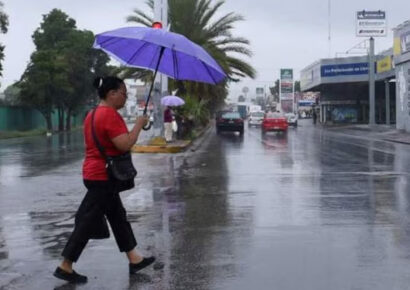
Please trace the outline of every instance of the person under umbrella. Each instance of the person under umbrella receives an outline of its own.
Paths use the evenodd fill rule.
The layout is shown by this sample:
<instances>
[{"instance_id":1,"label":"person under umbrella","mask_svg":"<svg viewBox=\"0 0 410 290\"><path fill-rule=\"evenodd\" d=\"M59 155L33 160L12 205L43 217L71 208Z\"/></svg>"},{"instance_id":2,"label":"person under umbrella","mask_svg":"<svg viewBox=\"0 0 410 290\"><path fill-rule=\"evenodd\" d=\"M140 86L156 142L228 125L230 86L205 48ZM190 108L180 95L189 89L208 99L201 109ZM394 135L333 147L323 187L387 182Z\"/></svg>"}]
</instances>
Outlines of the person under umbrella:
<instances>
[{"instance_id":1,"label":"person under umbrella","mask_svg":"<svg viewBox=\"0 0 410 290\"><path fill-rule=\"evenodd\" d=\"M158 71L177 80L188 80L216 84L224 80L227 76L223 70L209 54L201 47L181 35L163 30L143 27L128 27L97 34L93 47L102 50L119 61L125 66L152 69L154 72L144 111L145 117L153 88L155 78ZM77 225L63 253L64 260L54 273L56 277L73 282L87 282L87 277L76 273L72 268L72 264L79 257L89 238L87 234L91 228ZM121 201L116 200L117 208L120 212L119 217L125 231L127 227L128 234L125 241L117 239L117 243L124 242L124 246L119 249L125 251L130 262L128 272L133 273L153 263L155 259L154 257L145 258L137 254L134 250L136 242L131 239L132 230L125 216L125 210L119 206ZM125 100L118 100L119 95L125 96L124 92L125 86L118 84L103 93L100 86L104 84L104 80L98 82L97 86L100 97L117 110L124 105ZM128 134L125 130L120 132L126 144L117 149L128 151L136 141L142 126L147 125L147 117L139 122L137 127ZM105 135L111 138L106 142L112 142L116 146L115 138L119 138L118 132L114 134L105 131ZM100 202L99 196L94 194L94 200L91 204L97 206ZM104 210L109 207L110 202L105 202L106 207L100 207ZM108 187L103 185L100 189L106 192ZM73 243L73 236L78 237L78 241ZM84 126L85 134L87 129L90 125ZM86 214L84 218L91 218ZM110 118L105 121L110 123ZM144 127L147 131L150 127ZM121 236L119 232L117 237Z\"/></svg>"},{"instance_id":2,"label":"person under umbrella","mask_svg":"<svg viewBox=\"0 0 410 290\"><path fill-rule=\"evenodd\" d=\"M167 107L164 111L164 135L166 142L170 142L172 141L173 131L173 126L174 118L172 110L172 106L173 107L181 106L185 104L184 100L177 96L172 95L170 96L166 96L162 98L161 99L161 104Z\"/></svg>"},{"instance_id":3,"label":"person under umbrella","mask_svg":"<svg viewBox=\"0 0 410 290\"><path fill-rule=\"evenodd\" d=\"M54 272L55 277L73 283L87 283L87 277L74 271L72 266L79 258L89 239L94 238L109 238L109 233L105 218L108 219L120 251L125 252L129 262L129 273L133 274L155 262L155 257L143 258L135 249L137 243L130 224L127 220L126 211L122 204L121 199L115 185L115 181L111 180L107 174L105 158L101 154L93 137L93 128L96 136L108 155L112 156L119 155L130 150L137 140L142 128L148 121L146 116L138 117L134 126L129 133L124 121L117 111L124 106L127 96L126 88L123 80L116 77L95 78L94 85L101 100L99 105L91 112L89 112L84 122L84 136L86 148L85 157L83 164L83 177L84 185L88 190L75 216L75 227L62 253L64 259Z\"/></svg>"},{"instance_id":4,"label":"person under umbrella","mask_svg":"<svg viewBox=\"0 0 410 290\"><path fill-rule=\"evenodd\" d=\"M167 106L165 110L164 111L164 135L166 142L172 142L172 138L173 132L172 128L173 116L172 110L170 106Z\"/></svg>"}]
</instances>

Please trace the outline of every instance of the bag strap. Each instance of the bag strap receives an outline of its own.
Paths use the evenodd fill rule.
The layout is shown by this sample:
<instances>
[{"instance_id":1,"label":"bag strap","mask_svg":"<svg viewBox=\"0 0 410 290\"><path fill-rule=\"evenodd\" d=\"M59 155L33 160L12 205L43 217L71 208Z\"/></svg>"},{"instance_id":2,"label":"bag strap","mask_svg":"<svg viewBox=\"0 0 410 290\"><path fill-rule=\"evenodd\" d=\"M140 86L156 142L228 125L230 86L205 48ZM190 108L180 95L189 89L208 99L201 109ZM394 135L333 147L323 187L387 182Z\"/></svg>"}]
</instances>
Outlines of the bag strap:
<instances>
[{"instance_id":1,"label":"bag strap","mask_svg":"<svg viewBox=\"0 0 410 290\"><path fill-rule=\"evenodd\" d=\"M105 158L103 159L107 159L107 155L105 154L105 150L104 148L99 141L96 134L94 124L94 119L95 113L97 109L97 107L93 110L92 114L91 123L92 135L95 143L102 156Z\"/></svg>"}]
</instances>

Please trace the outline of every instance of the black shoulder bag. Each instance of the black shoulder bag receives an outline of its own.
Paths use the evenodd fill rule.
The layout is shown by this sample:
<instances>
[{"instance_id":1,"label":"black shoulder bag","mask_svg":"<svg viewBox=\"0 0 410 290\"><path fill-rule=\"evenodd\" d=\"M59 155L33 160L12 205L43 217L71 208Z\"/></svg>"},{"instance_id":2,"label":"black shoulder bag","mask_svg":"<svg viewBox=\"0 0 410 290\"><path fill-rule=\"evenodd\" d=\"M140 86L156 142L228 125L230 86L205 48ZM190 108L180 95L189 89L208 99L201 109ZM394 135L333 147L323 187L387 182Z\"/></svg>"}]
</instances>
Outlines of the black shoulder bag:
<instances>
[{"instance_id":1,"label":"black shoulder bag","mask_svg":"<svg viewBox=\"0 0 410 290\"><path fill-rule=\"evenodd\" d=\"M109 180L113 182L115 187L115 190L119 192L127 190L132 188L135 186L134 179L137 174L137 171L133 165L131 156L130 151L119 155L113 156L108 156L105 152L104 148L99 141L96 135L94 125L94 119L96 108L92 113L92 118L91 123L93 139L101 154L106 161L106 168Z\"/></svg>"}]
</instances>

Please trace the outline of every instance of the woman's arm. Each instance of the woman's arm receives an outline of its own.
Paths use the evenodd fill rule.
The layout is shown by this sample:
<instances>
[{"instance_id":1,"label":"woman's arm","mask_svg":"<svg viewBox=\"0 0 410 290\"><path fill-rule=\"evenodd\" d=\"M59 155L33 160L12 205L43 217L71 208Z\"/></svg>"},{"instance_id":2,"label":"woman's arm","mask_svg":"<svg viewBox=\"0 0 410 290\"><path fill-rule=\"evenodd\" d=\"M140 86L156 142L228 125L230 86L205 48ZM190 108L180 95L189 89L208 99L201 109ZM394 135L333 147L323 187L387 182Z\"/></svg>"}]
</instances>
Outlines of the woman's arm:
<instances>
[{"instance_id":1,"label":"woman's arm","mask_svg":"<svg viewBox=\"0 0 410 290\"><path fill-rule=\"evenodd\" d=\"M141 130L147 123L149 119L145 116L141 116L139 117L138 117L134 126L130 132L125 134L122 134L112 139L112 141L115 147L119 150L125 152L129 151L132 147L137 141Z\"/></svg>"}]
</instances>

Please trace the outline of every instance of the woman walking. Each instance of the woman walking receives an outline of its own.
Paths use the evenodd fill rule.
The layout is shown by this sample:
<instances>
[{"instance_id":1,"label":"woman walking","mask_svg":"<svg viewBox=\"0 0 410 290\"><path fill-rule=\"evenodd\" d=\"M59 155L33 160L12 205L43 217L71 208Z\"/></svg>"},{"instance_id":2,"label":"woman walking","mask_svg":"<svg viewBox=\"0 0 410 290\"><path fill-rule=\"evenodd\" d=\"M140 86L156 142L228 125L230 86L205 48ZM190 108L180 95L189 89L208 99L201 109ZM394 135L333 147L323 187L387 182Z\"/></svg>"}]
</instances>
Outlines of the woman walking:
<instances>
[{"instance_id":1,"label":"woman walking","mask_svg":"<svg viewBox=\"0 0 410 290\"><path fill-rule=\"evenodd\" d=\"M167 142L171 142L172 140L173 132L172 128L173 116L172 112L171 107L167 106L165 110L164 111L164 133L166 141Z\"/></svg>"},{"instance_id":2,"label":"woman walking","mask_svg":"<svg viewBox=\"0 0 410 290\"><path fill-rule=\"evenodd\" d=\"M133 274L155 262L155 257L144 258L135 249L137 243L130 224L127 220L126 211L123 206L114 181L107 176L106 161L95 142L92 131L94 128L95 136L105 151L106 155L111 156L119 155L130 150L137 140L142 127L148 122L145 116L137 118L135 125L129 133L124 121L117 111L125 105L127 94L124 81L116 77L95 78L94 86L97 90L101 101L98 107L88 114L84 122L84 136L86 148L85 159L83 165L83 179L87 192L76 214L74 229L62 253L64 259L54 273L55 277L74 283L87 283L87 277L76 272L72 269L72 264L77 261L90 238L105 238L109 236L105 218L109 221L111 228L120 251L125 252L129 262L129 273Z\"/></svg>"}]
</instances>

